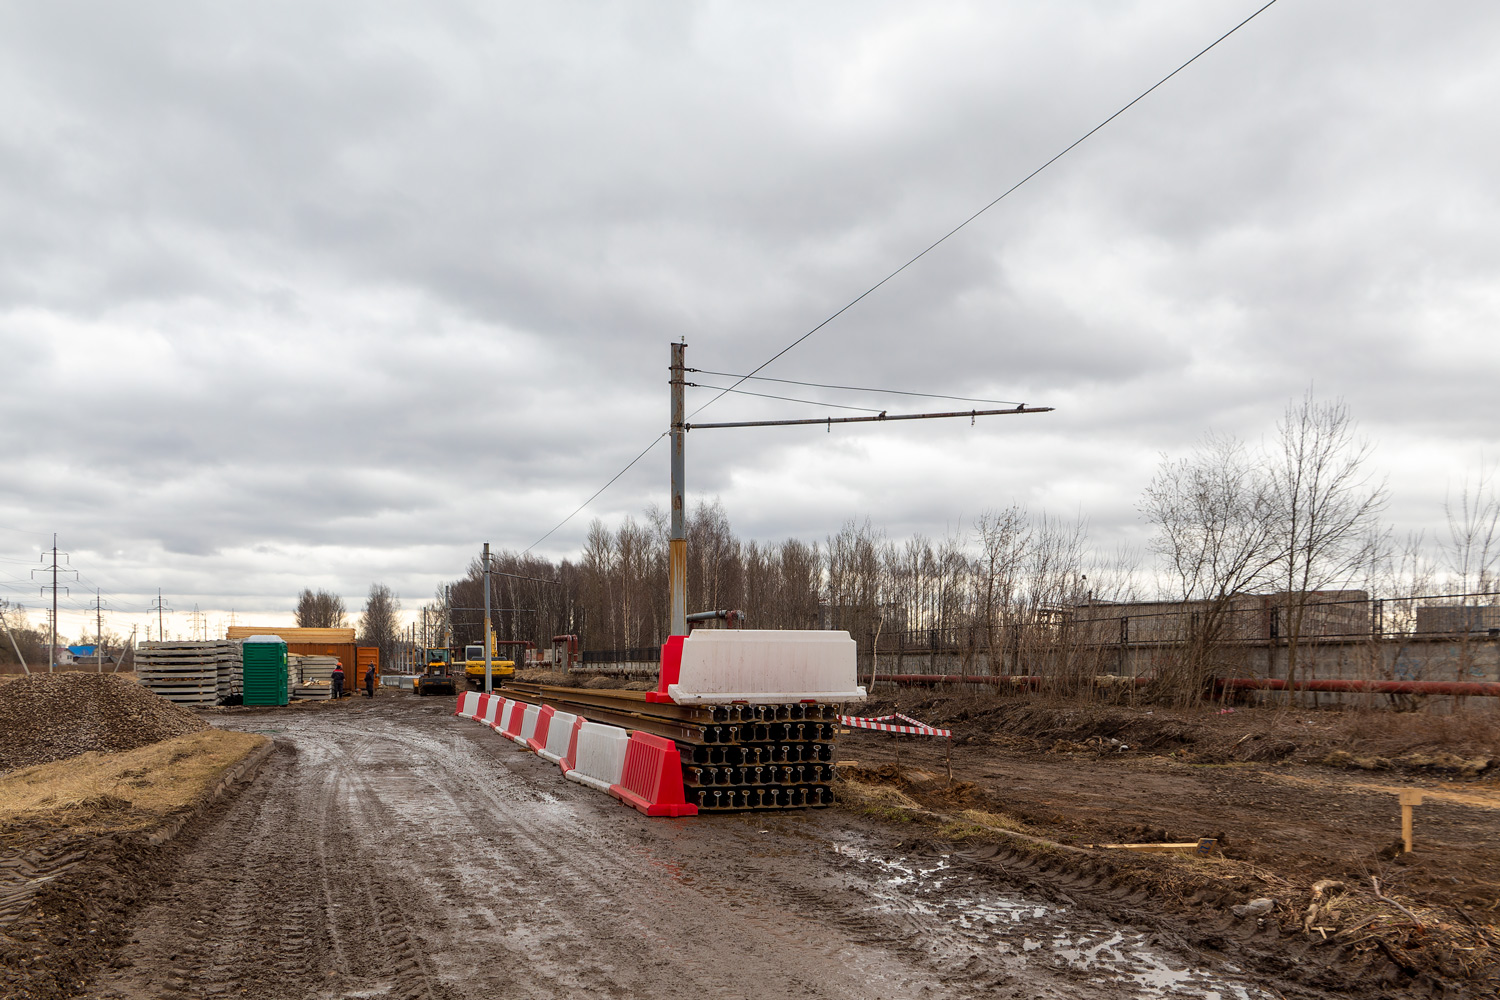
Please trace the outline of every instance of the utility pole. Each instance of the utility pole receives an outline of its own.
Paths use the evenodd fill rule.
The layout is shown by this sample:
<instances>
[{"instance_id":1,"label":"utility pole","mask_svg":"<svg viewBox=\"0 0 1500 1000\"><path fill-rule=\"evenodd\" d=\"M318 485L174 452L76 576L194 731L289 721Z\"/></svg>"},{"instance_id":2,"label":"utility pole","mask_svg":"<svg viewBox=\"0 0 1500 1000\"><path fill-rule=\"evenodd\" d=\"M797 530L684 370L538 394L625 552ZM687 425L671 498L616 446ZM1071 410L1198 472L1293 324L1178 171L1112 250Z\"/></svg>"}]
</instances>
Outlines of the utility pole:
<instances>
[{"instance_id":1,"label":"utility pole","mask_svg":"<svg viewBox=\"0 0 1500 1000\"><path fill-rule=\"evenodd\" d=\"M686 547L684 502L685 482L685 342L671 343L671 497L669 555L670 635L685 637L688 633L686 618Z\"/></svg>"},{"instance_id":2,"label":"utility pole","mask_svg":"<svg viewBox=\"0 0 1500 1000\"><path fill-rule=\"evenodd\" d=\"M158 610L159 626L159 641L164 641L164 611L166 607L159 587L158 597L150 609Z\"/></svg>"},{"instance_id":3,"label":"utility pole","mask_svg":"<svg viewBox=\"0 0 1500 1000\"><path fill-rule=\"evenodd\" d=\"M9 627L8 620L6 602L0 601L0 626L4 628L25 674L29 676L29 669L26 664L23 656L12 632Z\"/></svg>"},{"instance_id":4,"label":"utility pole","mask_svg":"<svg viewBox=\"0 0 1500 1000\"><path fill-rule=\"evenodd\" d=\"M49 654L49 673L55 671L58 643L58 592L59 588L58 577L59 572L74 572L76 579L77 572L62 567L58 560L60 554L64 560L69 560L68 554L59 552L57 546L57 536L54 532L54 541L51 550L51 565L42 568L41 572L51 574L52 603ZM41 591L44 596L48 587L43 585ZM45 561L47 557L45 551L41 557ZM32 570L34 579L37 570ZM66 592L68 587L61 587Z\"/></svg>"},{"instance_id":5,"label":"utility pole","mask_svg":"<svg viewBox=\"0 0 1500 1000\"><path fill-rule=\"evenodd\" d=\"M483 547L483 557L484 637L485 677L484 690L487 694L492 692L492 651L493 647L491 613L491 568L490 545L487 541Z\"/></svg>"},{"instance_id":6,"label":"utility pole","mask_svg":"<svg viewBox=\"0 0 1500 1000\"><path fill-rule=\"evenodd\" d=\"M96 672L102 673L102 658L103 654L102 637L102 602L99 589L96 589Z\"/></svg>"}]
</instances>

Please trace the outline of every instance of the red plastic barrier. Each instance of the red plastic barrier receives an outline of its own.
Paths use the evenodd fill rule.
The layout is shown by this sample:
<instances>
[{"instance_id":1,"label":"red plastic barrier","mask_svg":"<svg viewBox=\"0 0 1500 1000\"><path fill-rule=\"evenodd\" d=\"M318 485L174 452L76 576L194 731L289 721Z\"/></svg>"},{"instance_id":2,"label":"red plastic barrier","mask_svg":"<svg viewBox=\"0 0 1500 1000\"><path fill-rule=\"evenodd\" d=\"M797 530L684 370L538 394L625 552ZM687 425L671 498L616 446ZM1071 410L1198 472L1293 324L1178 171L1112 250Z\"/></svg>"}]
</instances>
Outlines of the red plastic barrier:
<instances>
[{"instance_id":1,"label":"red plastic barrier","mask_svg":"<svg viewBox=\"0 0 1500 1000\"><path fill-rule=\"evenodd\" d=\"M538 713L535 725L533 737L527 741L527 745L534 753L546 747L548 731L555 709L549 705L544 705Z\"/></svg>"},{"instance_id":2,"label":"red plastic barrier","mask_svg":"<svg viewBox=\"0 0 1500 1000\"><path fill-rule=\"evenodd\" d=\"M667 693L669 685L678 683L679 679L685 636L671 636L662 647L658 689L654 692L646 692L647 703L659 703L674 704L673 700Z\"/></svg>"},{"instance_id":3,"label":"red plastic barrier","mask_svg":"<svg viewBox=\"0 0 1500 1000\"><path fill-rule=\"evenodd\" d=\"M467 692L460 691L457 695L456 705L454 714L457 716L462 716L462 714L465 698Z\"/></svg>"},{"instance_id":4,"label":"red plastic barrier","mask_svg":"<svg viewBox=\"0 0 1500 1000\"><path fill-rule=\"evenodd\" d=\"M477 707L472 718L476 721L481 721L486 713L492 695L488 693L481 693L479 696Z\"/></svg>"},{"instance_id":5,"label":"red plastic barrier","mask_svg":"<svg viewBox=\"0 0 1500 1000\"><path fill-rule=\"evenodd\" d=\"M575 769L579 733L586 719L580 715L575 720L571 733L567 751L559 761L559 766L564 774Z\"/></svg>"},{"instance_id":6,"label":"red plastic barrier","mask_svg":"<svg viewBox=\"0 0 1500 1000\"><path fill-rule=\"evenodd\" d=\"M610 793L650 817L675 817L697 815L697 805L686 803L682 782L682 763L676 744L672 740L634 730L629 736L620 783L610 787Z\"/></svg>"},{"instance_id":7,"label":"red plastic barrier","mask_svg":"<svg viewBox=\"0 0 1500 1000\"><path fill-rule=\"evenodd\" d=\"M522 728L525 710L528 706L525 702L516 701L512 706L509 719L501 731L503 735L510 739L514 740L518 738Z\"/></svg>"}]
</instances>

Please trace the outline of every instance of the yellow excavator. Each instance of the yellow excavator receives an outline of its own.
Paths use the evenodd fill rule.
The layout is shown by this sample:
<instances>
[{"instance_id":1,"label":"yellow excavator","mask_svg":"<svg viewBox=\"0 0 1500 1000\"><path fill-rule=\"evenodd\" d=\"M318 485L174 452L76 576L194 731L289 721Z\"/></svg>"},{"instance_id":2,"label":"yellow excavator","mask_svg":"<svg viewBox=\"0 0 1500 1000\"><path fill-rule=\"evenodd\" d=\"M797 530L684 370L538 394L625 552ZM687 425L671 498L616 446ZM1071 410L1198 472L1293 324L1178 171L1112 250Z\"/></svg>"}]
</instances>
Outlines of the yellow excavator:
<instances>
[{"instance_id":1,"label":"yellow excavator","mask_svg":"<svg viewBox=\"0 0 1500 1000\"><path fill-rule=\"evenodd\" d=\"M492 685L497 686L504 680L513 679L515 671L515 661L498 659L497 649L502 646L518 646L524 648L535 648L532 642L525 640L499 640L492 637L491 660L491 675ZM483 691L485 676L484 647L482 642L466 645L464 655L465 673L469 686L474 690Z\"/></svg>"}]
</instances>

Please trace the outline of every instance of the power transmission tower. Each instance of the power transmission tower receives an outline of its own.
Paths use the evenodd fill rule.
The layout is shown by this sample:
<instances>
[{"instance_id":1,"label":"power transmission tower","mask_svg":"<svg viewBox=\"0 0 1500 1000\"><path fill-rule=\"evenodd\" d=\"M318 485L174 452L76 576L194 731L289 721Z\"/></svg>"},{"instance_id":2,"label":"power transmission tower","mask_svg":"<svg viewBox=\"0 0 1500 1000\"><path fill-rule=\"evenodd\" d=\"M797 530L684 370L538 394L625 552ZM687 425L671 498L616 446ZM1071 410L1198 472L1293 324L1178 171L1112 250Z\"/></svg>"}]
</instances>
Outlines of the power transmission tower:
<instances>
[{"instance_id":1,"label":"power transmission tower","mask_svg":"<svg viewBox=\"0 0 1500 1000\"><path fill-rule=\"evenodd\" d=\"M190 633L193 641L200 641L200 632L202 640L206 640L207 629L206 624L206 617L200 610L196 602L190 615Z\"/></svg>"},{"instance_id":2,"label":"power transmission tower","mask_svg":"<svg viewBox=\"0 0 1500 1000\"><path fill-rule=\"evenodd\" d=\"M164 610L170 610L163 598L159 587L158 596L148 610L157 610L159 622L158 629L159 641L164 641Z\"/></svg>"},{"instance_id":3,"label":"power transmission tower","mask_svg":"<svg viewBox=\"0 0 1500 1000\"><path fill-rule=\"evenodd\" d=\"M59 556L66 561L70 561L68 553L59 553L57 546L57 537L54 532L54 541L50 551L51 557L51 564L32 571L33 579L37 572L50 573L51 583L40 588L43 596L50 587L52 594L52 603L50 621L49 673L55 671L58 645L58 609L59 573L73 572L77 579L77 572L58 563ZM45 550L41 557L44 562L48 558ZM67 587L63 586L62 590L70 593Z\"/></svg>"}]
</instances>

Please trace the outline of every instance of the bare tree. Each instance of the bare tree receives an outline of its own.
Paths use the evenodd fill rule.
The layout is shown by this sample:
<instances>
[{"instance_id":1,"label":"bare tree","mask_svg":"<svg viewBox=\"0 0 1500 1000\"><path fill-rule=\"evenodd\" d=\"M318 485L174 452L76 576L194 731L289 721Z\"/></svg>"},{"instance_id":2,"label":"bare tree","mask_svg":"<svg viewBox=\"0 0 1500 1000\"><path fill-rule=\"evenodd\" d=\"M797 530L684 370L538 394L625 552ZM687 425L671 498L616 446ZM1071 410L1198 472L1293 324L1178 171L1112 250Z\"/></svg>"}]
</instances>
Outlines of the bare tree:
<instances>
[{"instance_id":1,"label":"bare tree","mask_svg":"<svg viewBox=\"0 0 1500 1000\"><path fill-rule=\"evenodd\" d=\"M1367 545L1386 496L1383 483L1373 483L1365 467L1373 446L1356 436L1355 426L1343 401L1317 402L1309 389L1299 403L1290 403L1278 428L1279 449L1268 461L1272 521L1276 535L1276 576L1285 591L1288 700L1293 696L1291 685L1296 680L1299 647L1305 632L1307 609L1314 592L1346 583L1369 556Z\"/></svg>"},{"instance_id":2,"label":"bare tree","mask_svg":"<svg viewBox=\"0 0 1500 1000\"><path fill-rule=\"evenodd\" d=\"M366 646L375 646L378 650L382 666L395 662L400 626L400 615L401 605L399 599L388 586L382 583L373 583L370 588L366 603L360 619L358 644Z\"/></svg>"},{"instance_id":3,"label":"bare tree","mask_svg":"<svg viewBox=\"0 0 1500 1000\"><path fill-rule=\"evenodd\" d=\"M341 597L320 589L316 593L309 588L301 592L294 612L297 627L306 628L338 628L347 627L347 609Z\"/></svg>"},{"instance_id":4,"label":"bare tree","mask_svg":"<svg viewBox=\"0 0 1500 1000\"><path fill-rule=\"evenodd\" d=\"M1468 594L1495 594L1497 562L1500 558L1500 499L1494 488L1495 469L1481 464L1476 483L1466 473L1456 500L1449 493L1443 504L1449 536L1444 554L1451 574L1450 588L1465 595L1463 603L1469 603Z\"/></svg>"},{"instance_id":5,"label":"bare tree","mask_svg":"<svg viewBox=\"0 0 1500 1000\"><path fill-rule=\"evenodd\" d=\"M1230 436L1211 434L1204 438L1191 457L1174 461L1165 457L1144 493L1139 510L1158 529L1152 545L1167 564L1176 597L1185 602L1199 602L1200 612L1187 616L1182 655L1157 673L1162 692L1182 702L1195 702L1202 697L1215 668L1212 660L1221 639L1233 597L1264 583L1279 554L1273 516L1273 486L1247 454L1242 443Z\"/></svg>"}]
</instances>

